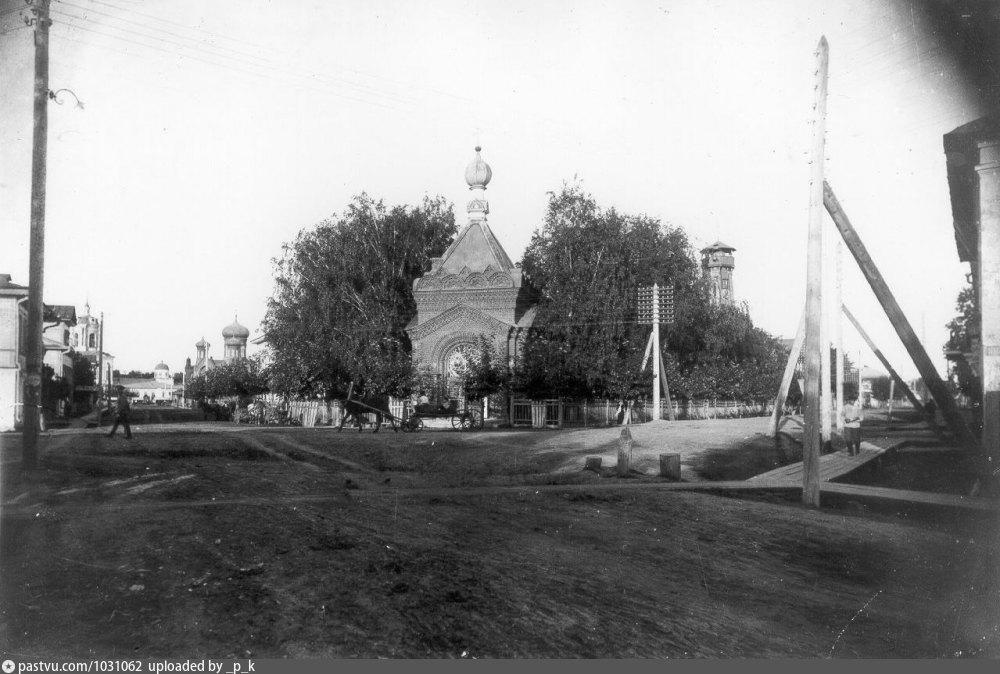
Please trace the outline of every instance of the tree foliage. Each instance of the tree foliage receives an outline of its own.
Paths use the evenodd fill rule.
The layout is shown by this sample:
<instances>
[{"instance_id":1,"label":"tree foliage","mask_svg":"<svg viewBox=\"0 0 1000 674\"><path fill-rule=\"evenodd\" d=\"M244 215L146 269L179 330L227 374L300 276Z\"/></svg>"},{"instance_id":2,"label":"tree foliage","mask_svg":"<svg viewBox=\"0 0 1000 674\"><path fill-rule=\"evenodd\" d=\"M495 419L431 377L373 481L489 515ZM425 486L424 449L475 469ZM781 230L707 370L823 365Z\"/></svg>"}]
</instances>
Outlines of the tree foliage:
<instances>
[{"instance_id":1,"label":"tree foliage","mask_svg":"<svg viewBox=\"0 0 1000 674\"><path fill-rule=\"evenodd\" d=\"M72 362L74 386L93 386L96 382L96 375L90 361L83 355L76 351L71 349L69 352Z\"/></svg>"},{"instance_id":2,"label":"tree foliage","mask_svg":"<svg viewBox=\"0 0 1000 674\"><path fill-rule=\"evenodd\" d=\"M775 395L787 352L775 338L754 327L745 307L711 303L709 283L703 276L697 256L684 231L649 217L624 214L613 208L604 210L577 185L564 185L560 193L551 193L543 227L534 233L521 265L540 295L538 313L516 370L515 387L530 396L605 396L621 399L649 394L651 375L639 373L651 327L637 323L637 287L654 283L673 288L675 322L661 333L661 346L671 392L682 397L735 397L741 399Z\"/></svg>"},{"instance_id":3,"label":"tree foliage","mask_svg":"<svg viewBox=\"0 0 1000 674\"><path fill-rule=\"evenodd\" d=\"M275 260L275 287L263 324L271 360L271 381L276 390L291 394L343 396L352 381L358 394L402 394L408 390L413 373L405 328L416 312L412 283L428 269L430 258L441 255L456 233L453 208L441 197L427 198L417 207L395 206L391 208L363 193L352 200L342 217L333 217L299 233L295 241L284 245L282 258Z\"/></svg>"},{"instance_id":4,"label":"tree foliage","mask_svg":"<svg viewBox=\"0 0 1000 674\"><path fill-rule=\"evenodd\" d=\"M261 357L257 355L232 361L213 368L187 382L185 396L200 402L218 398L236 396L244 400L269 390L267 374L267 370L263 365Z\"/></svg>"},{"instance_id":5,"label":"tree foliage","mask_svg":"<svg viewBox=\"0 0 1000 674\"><path fill-rule=\"evenodd\" d=\"M467 357L464 372L459 373L463 378L463 386L466 398L473 400L478 400L504 390L509 386L510 378L509 365L492 340L485 336L480 336L478 345L476 349L471 349Z\"/></svg>"},{"instance_id":6,"label":"tree foliage","mask_svg":"<svg viewBox=\"0 0 1000 674\"><path fill-rule=\"evenodd\" d=\"M959 353L967 353L973 349L972 339L974 331L981 325L981 320L974 289L971 283L960 291L956 301L957 316L945 326L949 329L949 338L945 346L946 350ZM980 378L963 356L952 361L951 370L951 378L961 393L973 400L981 403L982 389Z\"/></svg>"}]
</instances>

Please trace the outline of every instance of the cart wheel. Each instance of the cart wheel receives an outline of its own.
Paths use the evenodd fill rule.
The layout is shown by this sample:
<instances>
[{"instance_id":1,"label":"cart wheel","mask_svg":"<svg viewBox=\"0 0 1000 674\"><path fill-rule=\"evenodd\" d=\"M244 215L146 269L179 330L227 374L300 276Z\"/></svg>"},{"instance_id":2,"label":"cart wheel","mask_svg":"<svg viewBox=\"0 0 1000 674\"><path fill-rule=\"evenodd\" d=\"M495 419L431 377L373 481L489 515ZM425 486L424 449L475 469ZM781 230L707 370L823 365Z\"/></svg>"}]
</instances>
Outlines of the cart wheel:
<instances>
[{"instance_id":1,"label":"cart wheel","mask_svg":"<svg viewBox=\"0 0 1000 674\"><path fill-rule=\"evenodd\" d=\"M464 428L463 421L465 417L464 413L460 414L456 414L451 417L451 421L453 428L458 429Z\"/></svg>"},{"instance_id":2,"label":"cart wheel","mask_svg":"<svg viewBox=\"0 0 1000 674\"><path fill-rule=\"evenodd\" d=\"M412 418L408 418L400 422L400 426L404 432L411 432L413 429L411 425L412 423Z\"/></svg>"},{"instance_id":3,"label":"cart wheel","mask_svg":"<svg viewBox=\"0 0 1000 674\"><path fill-rule=\"evenodd\" d=\"M420 417L415 417L412 421L412 429L415 433L421 431L424 427L424 423Z\"/></svg>"},{"instance_id":4,"label":"cart wheel","mask_svg":"<svg viewBox=\"0 0 1000 674\"><path fill-rule=\"evenodd\" d=\"M473 416L470 412L466 412L461 415L460 420L460 426L462 430L470 430L473 426Z\"/></svg>"}]
</instances>

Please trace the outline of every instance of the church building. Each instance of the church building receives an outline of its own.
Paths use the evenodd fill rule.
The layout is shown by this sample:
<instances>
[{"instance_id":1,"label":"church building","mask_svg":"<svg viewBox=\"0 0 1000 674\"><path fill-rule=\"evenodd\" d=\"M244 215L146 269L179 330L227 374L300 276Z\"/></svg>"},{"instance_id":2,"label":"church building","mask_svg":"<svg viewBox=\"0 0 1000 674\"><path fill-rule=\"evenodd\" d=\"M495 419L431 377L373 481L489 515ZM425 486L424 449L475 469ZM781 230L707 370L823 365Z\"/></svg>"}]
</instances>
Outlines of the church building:
<instances>
[{"instance_id":1,"label":"church building","mask_svg":"<svg viewBox=\"0 0 1000 674\"><path fill-rule=\"evenodd\" d=\"M480 157L481 147L475 147L475 159L466 167L465 178L471 193L467 206L468 222L440 258L433 258L430 271L414 281L413 291L418 313L406 328L413 347L413 358L418 371L436 376L446 385L449 395L461 395L461 386L456 377L463 369L470 354L478 350L481 336L488 338L501 356L512 362L535 315L531 289L520 268L511 261L488 223L489 205L484 192L492 177L491 167Z\"/></svg>"},{"instance_id":2,"label":"church building","mask_svg":"<svg viewBox=\"0 0 1000 674\"><path fill-rule=\"evenodd\" d=\"M201 375L214 368L246 356L246 347L250 332L247 328L240 324L235 316L233 323L225 327L222 331L222 335L224 342L224 354L222 360L212 358L209 354L210 344L203 337L195 344L196 354L194 364L189 357L185 365L185 380L189 381L193 378Z\"/></svg>"}]
</instances>

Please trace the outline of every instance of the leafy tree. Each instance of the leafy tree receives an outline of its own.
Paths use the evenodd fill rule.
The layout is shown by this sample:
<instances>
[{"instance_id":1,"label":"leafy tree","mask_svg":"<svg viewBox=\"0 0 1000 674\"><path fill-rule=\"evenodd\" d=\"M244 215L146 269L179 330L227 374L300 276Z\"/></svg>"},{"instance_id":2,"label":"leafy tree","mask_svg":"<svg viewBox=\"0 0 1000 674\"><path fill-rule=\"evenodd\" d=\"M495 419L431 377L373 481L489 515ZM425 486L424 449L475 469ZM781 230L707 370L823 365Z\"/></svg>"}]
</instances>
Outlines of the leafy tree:
<instances>
[{"instance_id":1,"label":"leafy tree","mask_svg":"<svg viewBox=\"0 0 1000 674\"><path fill-rule=\"evenodd\" d=\"M891 379L889 376L881 376L871 380L871 396L875 399L882 401L888 401L890 397Z\"/></svg>"},{"instance_id":2,"label":"leafy tree","mask_svg":"<svg viewBox=\"0 0 1000 674\"><path fill-rule=\"evenodd\" d=\"M69 351L72 362L74 386L93 386L96 382L96 376L90 361L85 356L74 350Z\"/></svg>"},{"instance_id":3,"label":"leafy tree","mask_svg":"<svg viewBox=\"0 0 1000 674\"><path fill-rule=\"evenodd\" d=\"M485 336L480 336L478 347L468 354L464 373L459 373L463 378L465 395L468 399L477 400L499 392L507 388L510 382L509 365L491 340Z\"/></svg>"},{"instance_id":4,"label":"leafy tree","mask_svg":"<svg viewBox=\"0 0 1000 674\"><path fill-rule=\"evenodd\" d=\"M262 362L260 355L247 358L238 359L211 369L188 382L186 396L200 402L216 398L236 396L244 400L269 390L266 369Z\"/></svg>"},{"instance_id":5,"label":"leafy tree","mask_svg":"<svg viewBox=\"0 0 1000 674\"><path fill-rule=\"evenodd\" d=\"M543 227L535 232L522 260L522 267L540 295L538 312L517 371L517 386L530 395L610 396L623 399L638 393L637 377L650 327L637 324L637 287L654 283L674 287L677 324L686 326L695 314L689 306L707 296L707 286L702 279L690 245L683 230L663 226L656 218L623 214L614 209L603 210L578 185L564 185L560 193L551 193Z\"/></svg>"},{"instance_id":6,"label":"leafy tree","mask_svg":"<svg viewBox=\"0 0 1000 674\"><path fill-rule=\"evenodd\" d=\"M424 199L420 207L387 206L363 193L352 200L342 217L333 217L299 233L295 241L284 245L282 259L275 259L275 287L263 324L271 361L271 381L274 389L283 393L334 396L346 394L350 382L355 382L355 391L362 394L403 394L409 390L413 374L409 341L404 328L417 312L412 292L413 281L428 270L430 258L441 255L456 233L453 207L440 197Z\"/></svg>"},{"instance_id":7,"label":"leafy tree","mask_svg":"<svg viewBox=\"0 0 1000 674\"><path fill-rule=\"evenodd\" d=\"M949 338L944 349L960 354L971 351L974 331L981 325L981 319L973 286L970 284L960 291L956 301L957 316L945 326L949 329ZM951 378L957 385L959 391L975 402L982 402L982 385L978 375L963 356L959 356L951 362Z\"/></svg>"},{"instance_id":8,"label":"leafy tree","mask_svg":"<svg viewBox=\"0 0 1000 674\"><path fill-rule=\"evenodd\" d=\"M534 233L521 265L540 295L539 310L516 370L515 387L530 396L605 396L621 399L647 394L651 381L639 372L651 326L637 324L637 287L657 282L661 288L673 288L675 322L662 332L663 361L672 395L683 397L734 397L743 399L773 396L777 389L787 353L779 341L754 326L745 307L713 303L696 254L682 229L665 225L656 219L619 213L615 208L604 210L576 184L551 193L543 227Z\"/></svg>"},{"instance_id":9,"label":"leafy tree","mask_svg":"<svg viewBox=\"0 0 1000 674\"><path fill-rule=\"evenodd\" d=\"M53 368L47 364L43 364L41 370L41 389L42 405L47 409L54 411L59 400L66 399L69 397L69 386L67 381L61 377L55 377L55 372Z\"/></svg>"}]
</instances>

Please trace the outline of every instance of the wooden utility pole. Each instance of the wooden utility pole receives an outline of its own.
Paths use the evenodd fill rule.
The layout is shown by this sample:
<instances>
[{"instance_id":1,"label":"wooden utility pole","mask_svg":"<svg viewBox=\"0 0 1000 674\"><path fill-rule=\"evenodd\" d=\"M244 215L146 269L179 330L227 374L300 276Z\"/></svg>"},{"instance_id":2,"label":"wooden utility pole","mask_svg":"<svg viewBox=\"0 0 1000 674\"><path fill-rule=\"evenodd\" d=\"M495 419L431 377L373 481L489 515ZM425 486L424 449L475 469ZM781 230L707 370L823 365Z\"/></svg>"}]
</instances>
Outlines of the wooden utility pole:
<instances>
[{"instance_id":1,"label":"wooden utility pole","mask_svg":"<svg viewBox=\"0 0 1000 674\"><path fill-rule=\"evenodd\" d=\"M662 418L660 405L660 351L659 328L660 315L659 298L659 289L658 284L654 283L652 291L652 310L653 314L652 321L653 355L652 369L653 373L653 420L659 420Z\"/></svg>"},{"instance_id":2,"label":"wooden utility pole","mask_svg":"<svg viewBox=\"0 0 1000 674\"><path fill-rule=\"evenodd\" d=\"M831 187L824 182L824 203L840 232L845 243L855 259L918 370L946 421L960 443L972 448L979 448L978 438L972 433L949 392L878 269L840 205Z\"/></svg>"},{"instance_id":3,"label":"wooden utility pole","mask_svg":"<svg viewBox=\"0 0 1000 674\"><path fill-rule=\"evenodd\" d=\"M49 0L32 0L30 22L34 27L34 80L32 174L30 220L28 322L25 337L26 364L25 368L22 465L25 470L34 470L37 466L41 405L41 368L44 355L42 340L43 316L45 206L46 201L47 113L49 93L48 77L49 63Z\"/></svg>"},{"instance_id":4,"label":"wooden utility pole","mask_svg":"<svg viewBox=\"0 0 1000 674\"><path fill-rule=\"evenodd\" d=\"M821 346L820 329L822 306L822 237L825 128L829 52L827 40L822 36L816 49L815 93L813 139L811 154L811 175L808 231L805 347L805 384L803 393L805 400L803 451L803 504L813 506L820 506L819 473L819 462L821 446Z\"/></svg>"},{"instance_id":5,"label":"wooden utility pole","mask_svg":"<svg viewBox=\"0 0 1000 674\"><path fill-rule=\"evenodd\" d=\"M801 352L805 334L805 314L803 311L788 358L774 406L774 410L769 424L768 435L776 437L783 409Z\"/></svg>"},{"instance_id":6,"label":"wooden utility pole","mask_svg":"<svg viewBox=\"0 0 1000 674\"><path fill-rule=\"evenodd\" d=\"M668 411L668 418L672 421L676 420L670 399L666 378L662 368L662 360L660 346L660 322L670 325L674 319L672 286L661 288L655 283L651 286L643 286L638 289L637 318L639 323L647 324L651 323L652 329L639 372L644 371L648 360L652 355L653 391L653 410L652 418L658 420L662 418L661 409L661 382L666 396Z\"/></svg>"}]
</instances>

